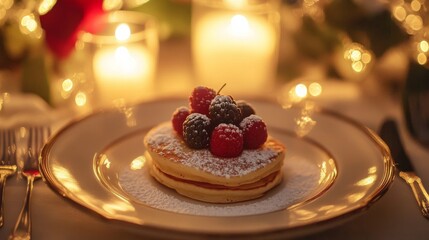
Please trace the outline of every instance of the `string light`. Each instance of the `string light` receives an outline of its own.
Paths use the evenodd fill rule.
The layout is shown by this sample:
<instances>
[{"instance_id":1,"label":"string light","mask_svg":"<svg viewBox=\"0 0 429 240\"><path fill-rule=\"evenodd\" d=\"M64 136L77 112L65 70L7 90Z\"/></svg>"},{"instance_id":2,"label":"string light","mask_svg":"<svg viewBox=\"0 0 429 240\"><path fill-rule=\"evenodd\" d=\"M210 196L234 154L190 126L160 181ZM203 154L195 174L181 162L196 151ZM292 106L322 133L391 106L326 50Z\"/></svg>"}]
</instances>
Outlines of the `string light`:
<instances>
[{"instance_id":1,"label":"string light","mask_svg":"<svg viewBox=\"0 0 429 240\"><path fill-rule=\"evenodd\" d=\"M428 63L429 51L429 27L421 30L419 34L413 35L411 39L412 48L412 56L417 63L421 65L429 65Z\"/></svg>"},{"instance_id":2,"label":"string light","mask_svg":"<svg viewBox=\"0 0 429 240\"><path fill-rule=\"evenodd\" d=\"M87 97L85 93L80 91L76 94L75 98L75 102L77 106L81 107L86 105L87 101Z\"/></svg>"},{"instance_id":3,"label":"string light","mask_svg":"<svg viewBox=\"0 0 429 240\"><path fill-rule=\"evenodd\" d=\"M345 65L341 65L341 69L340 69L345 76L351 79L361 79L361 76L359 74L366 72L368 66L372 64L373 54L362 45L357 43L351 43L345 45L343 52L343 60L339 60L345 62Z\"/></svg>"},{"instance_id":4,"label":"string light","mask_svg":"<svg viewBox=\"0 0 429 240\"><path fill-rule=\"evenodd\" d=\"M39 14L42 15L43 15L50 11L56 3L58 1L54 0L43 0L40 4L38 10Z\"/></svg>"},{"instance_id":5,"label":"string light","mask_svg":"<svg viewBox=\"0 0 429 240\"><path fill-rule=\"evenodd\" d=\"M429 24L429 19L427 7L425 4L425 0L396 0L391 5L391 9L393 17L396 21L398 21L403 28L407 33L412 35L416 34Z\"/></svg>"}]
</instances>

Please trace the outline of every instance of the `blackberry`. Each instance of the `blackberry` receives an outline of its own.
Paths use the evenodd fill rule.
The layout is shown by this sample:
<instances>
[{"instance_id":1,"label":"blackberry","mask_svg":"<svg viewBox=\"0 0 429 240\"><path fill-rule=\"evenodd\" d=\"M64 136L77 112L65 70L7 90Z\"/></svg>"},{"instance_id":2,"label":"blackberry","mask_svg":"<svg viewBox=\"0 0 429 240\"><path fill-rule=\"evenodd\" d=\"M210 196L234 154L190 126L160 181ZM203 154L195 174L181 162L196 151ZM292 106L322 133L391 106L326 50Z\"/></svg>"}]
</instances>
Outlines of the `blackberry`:
<instances>
[{"instance_id":1,"label":"blackberry","mask_svg":"<svg viewBox=\"0 0 429 240\"><path fill-rule=\"evenodd\" d=\"M242 118L243 119L251 115L257 114L255 112L255 111L250 104L242 100L238 100L236 103L241 112Z\"/></svg>"},{"instance_id":2,"label":"blackberry","mask_svg":"<svg viewBox=\"0 0 429 240\"><path fill-rule=\"evenodd\" d=\"M209 147L211 131L210 119L206 115L198 113L191 113L185 120L183 124L183 138L188 147L195 149L201 149Z\"/></svg>"},{"instance_id":3,"label":"blackberry","mask_svg":"<svg viewBox=\"0 0 429 240\"><path fill-rule=\"evenodd\" d=\"M212 121L212 123L216 126L221 123L234 124L239 124L242 118L241 116L241 112L234 100L229 96L223 95L217 95L212 101L209 108L209 114L210 118Z\"/></svg>"}]
</instances>

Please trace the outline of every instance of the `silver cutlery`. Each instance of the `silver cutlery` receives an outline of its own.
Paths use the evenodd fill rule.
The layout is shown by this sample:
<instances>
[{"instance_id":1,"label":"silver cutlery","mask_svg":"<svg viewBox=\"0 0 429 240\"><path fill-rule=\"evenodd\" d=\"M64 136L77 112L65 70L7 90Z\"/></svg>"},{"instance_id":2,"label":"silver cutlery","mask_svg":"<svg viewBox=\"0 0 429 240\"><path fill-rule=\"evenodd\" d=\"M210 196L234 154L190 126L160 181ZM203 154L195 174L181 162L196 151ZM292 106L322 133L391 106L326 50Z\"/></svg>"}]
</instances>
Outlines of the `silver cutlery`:
<instances>
[{"instance_id":1,"label":"silver cutlery","mask_svg":"<svg viewBox=\"0 0 429 240\"><path fill-rule=\"evenodd\" d=\"M380 130L379 134L380 136L388 146L390 148L391 154L396 163L396 166L399 171L399 175L411 188L415 198L417 201L423 216L429 219L429 196L415 170L410 159L405 151L401 141L400 136L396 122L391 119L387 119L383 124Z\"/></svg>"},{"instance_id":2,"label":"silver cutlery","mask_svg":"<svg viewBox=\"0 0 429 240\"><path fill-rule=\"evenodd\" d=\"M0 218L0 227L2 227L4 223L4 200L3 202L4 191L6 184L6 179L10 176L16 173L17 167L16 163L17 155L16 150L17 150L15 130L13 129L0 129L0 143L1 141L0 150L1 157L0 160Z\"/></svg>"},{"instance_id":3,"label":"silver cutlery","mask_svg":"<svg viewBox=\"0 0 429 240\"><path fill-rule=\"evenodd\" d=\"M27 129L28 133L28 146L26 155L24 158L24 162L22 171L22 175L27 179L27 189L25 198L24 203L15 226L13 231L9 237L9 240L27 240L31 239L31 218L30 203L31 197L34 181L41 178L38 165L38 159L42 148L45 143L49 137L51 133L50 128L44 127L31 127Z\"/></svg>"}]
</instances>

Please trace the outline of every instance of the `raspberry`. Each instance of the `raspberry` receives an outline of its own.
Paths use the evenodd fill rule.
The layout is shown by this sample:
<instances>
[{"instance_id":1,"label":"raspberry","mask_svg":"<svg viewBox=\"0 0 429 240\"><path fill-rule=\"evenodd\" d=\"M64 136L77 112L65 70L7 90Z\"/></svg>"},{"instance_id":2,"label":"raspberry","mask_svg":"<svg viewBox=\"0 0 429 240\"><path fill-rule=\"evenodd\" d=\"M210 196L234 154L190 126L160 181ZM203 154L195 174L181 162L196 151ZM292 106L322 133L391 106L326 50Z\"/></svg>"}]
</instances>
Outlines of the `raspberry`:
<instances>
[{"instance_id":1,"label":"raspberry","mask_svg":"<svg viewBox=\"0 0 429 240\"><path fill-rule=\"evenodd\" d=\"M241 112L242 118L243 119L253 114L255 114L255 111L250 104L242 100L238 100L236 103Z\"/></svg>"},{"instance_id":2,"label":"raspberry","mask_svg":"<svg viewBox=\"0 0 429 240\"><path fill-rule=\"evenodd\" d=\"M183 106L176 109L172 116L172 120L173 129L180 135L178 136L183 136L183 122L184 122L186 118L190 113L188 108Z\"/></svg>"},{"instance_id":3,"label":"raspberry","mask_svg":"<svg viewBox=\"0 0 429 240\"><path fill-rule=\"evenodd\" d=\"M256 115L251 115L248 117L244 118L240 124L240 128L241 128L243 132L244 144L244 148L249 149L254 149L258 148L265 143L266 140L268 135L266 125L260 117Z\"/></svg>"},{"instance_id":4,"label":"raspberry","mask_svg":"<svg viewBox=\"0 0 429 240\"><path fill-rule=\"evenodd\" d=\"M215 125L217 125L221 123L228 123L237 124L240 122L241 118L241 113L234 100L229 96L221 95L217 95L212 101L209 108L209 115L212 121Z\"/></svg>"},{"instance_id":5,"label":"raspberry","mask_svg":"<svg viewBox=\"0 0 429 240\"><path fill-rule=\"evenodd\" d=\"M200 113L206 115L210 114L209 113L209 106L212 100L216 95L216 93L213 89L201 86L194 88L189 99L191 111L193 113Z\"/></svg>"},{"instance_id":6,"label":"raspberry","mask_svg":"<svg viewBox=\"0 0 429 240\"><path fill-rule=\"evenodd\" d=\"M210 150L213 155L220 157L230 158L239 156L243 150L243 135L241 130L236 126L232 124L228 124L222 123L217 126L213 131L211 136L210 145Z\"/></svg>"},{"instance_id":7,"label":"raspberry","mask_svg":"<svg viewBox=\"0 0 429 240\"><path fill-rule=\"evenodd\" d=\"M210 119L206 115L198 113L191 113L185 120L183 124L183 138L185 142L190 148L197 149L201 149L209 147L211 130Z\"/></svg>"}]
</instances>

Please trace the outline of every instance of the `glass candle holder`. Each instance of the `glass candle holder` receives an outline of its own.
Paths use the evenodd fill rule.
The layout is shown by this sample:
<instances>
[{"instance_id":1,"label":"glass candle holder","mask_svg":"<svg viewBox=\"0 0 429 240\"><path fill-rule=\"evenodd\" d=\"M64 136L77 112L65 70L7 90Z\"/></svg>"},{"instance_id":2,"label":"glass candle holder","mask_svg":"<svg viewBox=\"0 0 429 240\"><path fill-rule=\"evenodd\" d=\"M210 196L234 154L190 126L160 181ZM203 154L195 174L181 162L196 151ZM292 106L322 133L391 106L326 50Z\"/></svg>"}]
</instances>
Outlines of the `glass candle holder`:
<instances>
[{"instance_id":1,"label":"glass candle holder","mask_svg":"<svg viewBox=\"0 0 429 240\"><path fill-rule=\"evenodd\" d=\"M241 95L265 94L271 90L275 82L277 69L280 32L279 0L194 0L192 7L192 51L195 76L199 84L214 88L219 88L226 82L225 92Z\"/></svg>"},{"instance_id":2,"label":"glass candle holder","mask_svg":"<svg viewBox=\"0 0 429 240\"><path fill-rule=\"evenodd\" d=\"M88 63L85 67L87 76L92 79L94 86L94 106L99 107L103 107L108 106L117 101L128 104L134 103L151 97L153 93L154 82L159 44L156 23L153 17L138 12L126 11L117 11L108 14L99 22L100 26L98 31L94 33L84 32L81 37L82 48L87 57Z\"/></svg>"}]
</instances>

